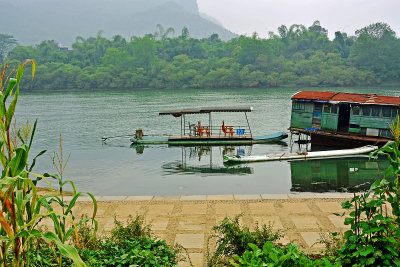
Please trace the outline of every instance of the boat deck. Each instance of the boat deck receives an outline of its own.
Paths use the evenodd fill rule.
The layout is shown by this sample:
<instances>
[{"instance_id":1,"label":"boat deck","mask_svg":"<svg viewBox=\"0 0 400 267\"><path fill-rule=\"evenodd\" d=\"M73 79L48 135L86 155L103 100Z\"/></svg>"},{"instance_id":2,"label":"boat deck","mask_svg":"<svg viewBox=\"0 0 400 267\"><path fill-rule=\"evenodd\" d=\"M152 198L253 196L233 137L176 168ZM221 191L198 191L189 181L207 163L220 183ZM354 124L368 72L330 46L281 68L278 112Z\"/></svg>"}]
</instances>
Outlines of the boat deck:
<instances>
[{"instance_id":1,"label":"boat deck","mask_svg":"<svg viewBox=\"0 0 400 267\"><path fill-rule=\"evenodd\" d=\"M208 140L212 141L216 140L220 141L237 140L253 140L253 136L250 134L247 134L243 135L231 135L233 136L227 135L211 135L209 136L205 135L201 136L187 135L177 135L171 136L167 139L170 141L187 141L191 140L196 141L204 140L204 141Z\"/></svg>"}]
</instances>

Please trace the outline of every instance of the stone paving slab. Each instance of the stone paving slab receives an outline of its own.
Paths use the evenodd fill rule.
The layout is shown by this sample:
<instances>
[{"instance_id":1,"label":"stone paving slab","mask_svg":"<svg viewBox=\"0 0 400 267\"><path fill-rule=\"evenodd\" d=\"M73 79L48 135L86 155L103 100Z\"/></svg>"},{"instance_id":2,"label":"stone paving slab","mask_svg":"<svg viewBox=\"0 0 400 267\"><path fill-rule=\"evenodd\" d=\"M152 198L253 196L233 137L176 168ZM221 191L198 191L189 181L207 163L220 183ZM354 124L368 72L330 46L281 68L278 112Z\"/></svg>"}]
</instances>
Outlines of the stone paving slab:
<instances>
[{"instance_id":1,"label":"stone paving slab","mask_svg":"<svg viewBox=\"0 0 400 267\"><path fill-rule=\"evenodd\" d=\"M295 242L299 244L301 248L307 252L318 252L323 248L318 242L321 232L342 232L349 228L343 225L344 218L333 215L334 212L339 213L344 212L341 208L341 202L351 198L352 194L331 193L328 197L322 194L306 193L298 194L227 195L162 196L152 196L98 197L98 206L97 219L99 223L99 234L108 233L114 227L114 217L125 223L129 215L135 216L139 214L145 215L145 221L152 225L153 232L159 237L164 239L170 244L179 243L184 247L191 258L192 266L206 266L207 247L215 247L212 228L214 226L227 216L232 219L237 215L241 215L239 223L254 229L254 225L270 224L274 230L280 230L284 235L282 243ZM93 212L93 205L87 197L78 202L74 209L74 214L89 214ZM190 266L189 261L179 263L179 266Z\"/></svg>"}]
</instances>

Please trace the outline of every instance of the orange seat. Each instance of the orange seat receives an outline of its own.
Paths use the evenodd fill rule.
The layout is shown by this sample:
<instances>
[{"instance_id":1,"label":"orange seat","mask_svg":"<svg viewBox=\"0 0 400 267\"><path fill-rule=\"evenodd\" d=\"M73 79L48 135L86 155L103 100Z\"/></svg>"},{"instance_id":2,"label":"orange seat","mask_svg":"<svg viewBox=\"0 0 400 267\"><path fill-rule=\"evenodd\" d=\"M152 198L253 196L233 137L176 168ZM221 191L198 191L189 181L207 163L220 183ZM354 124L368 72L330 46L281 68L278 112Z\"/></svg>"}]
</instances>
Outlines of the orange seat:
<instances>
[{"instance_id":1,"label":"orange seat","mask_svg":"<svg viewBox=\"0 0 400 267\"><path fill-rule=\"evenodd\" d=\"M209 127L203 127L202 128L201 123L202 122L198 121L198 126L197 128L200 136L204 136L202 135L206 134L208 138L210 135Z\"/></svg>"},{"instance_id":2,"label":"orange seat","mask_svg":"<svg viewBox=\"0 0 400 267\"><path fill-rule=\"evenodd\" d=\"M224 122L223 120L222 126L222 130L224 133L225 138L227 134L229 134L232 138L234 133L233 126L225 126Z\"/></svg>"}]
</instances>

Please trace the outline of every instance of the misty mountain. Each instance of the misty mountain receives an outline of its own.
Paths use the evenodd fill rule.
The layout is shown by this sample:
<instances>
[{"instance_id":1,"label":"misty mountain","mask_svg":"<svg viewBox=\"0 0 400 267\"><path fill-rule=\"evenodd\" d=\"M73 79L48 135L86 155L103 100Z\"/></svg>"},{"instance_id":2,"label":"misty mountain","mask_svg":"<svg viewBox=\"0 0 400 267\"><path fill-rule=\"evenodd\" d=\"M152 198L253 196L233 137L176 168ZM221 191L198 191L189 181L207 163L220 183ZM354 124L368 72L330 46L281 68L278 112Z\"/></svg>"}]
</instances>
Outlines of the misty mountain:
<instances>
[{"instance_id":1,"label":"misty mountain","mask_svg":"<svg viewBox=\"0 0 400 267\"><path fill-rule=\"evenodd\" d=\"M76 0L65 1L61 0L0 0L0 33L7 33L13 35L22 45L36 44L44 40L55 40L66 46L70 46L77 36L87 37L96 35L98 31L103 30L103 36L110 38L118 33L128 39L132 36L142 36L156 31L156 25L161 24L166 30L169 26L175 29L175 36L180 35L182 28L187 26L191 37L198 38L207 37L214 33L218 34L222 40L227 40L233 38L235 34L222 27L220 23L208 15L199 13L196 0L86 0L82 1Z\"/></svg>"}]
</instances>

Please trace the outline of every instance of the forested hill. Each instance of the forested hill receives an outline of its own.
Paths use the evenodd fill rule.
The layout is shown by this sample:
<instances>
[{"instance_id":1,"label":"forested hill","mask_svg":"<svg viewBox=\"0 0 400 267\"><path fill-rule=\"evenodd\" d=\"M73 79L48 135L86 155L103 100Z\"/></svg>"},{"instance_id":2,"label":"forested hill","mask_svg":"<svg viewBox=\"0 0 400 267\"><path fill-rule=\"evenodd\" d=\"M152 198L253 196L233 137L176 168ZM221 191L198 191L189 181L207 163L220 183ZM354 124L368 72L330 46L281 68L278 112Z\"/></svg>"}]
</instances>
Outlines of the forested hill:
<instances>
[{"instance_id":1,"label":"forested hill","mask_svg":"<svg viewBox=\"0 0 400 267\"><path fill-rule=\"evenodd\" d=\"M260 38L255 34L250 37L242 36L223 42L216 33L204 39L192 38L189 30L184 28L177 37L172 37L168 34L170 30L158 25L157 31L140 38L124 39L120 34L108 39L99 34L95 37L77 39L70 50L61 49L55 41L45 41L35 46L18 46L11 50L6 60L16 67L21 60L28 58L34 59L38 66L33 84L27 74L24 88L35 90L52 90L63 89L72 90L156 88L224 88L299 86L348 86L390 84L400 84L400 40L390 26L384 23L372 24L356 31L356 36L349 36L343 32L337 31L333 40L329 40L327 30L322 27L317 20L311 26L307 27L303 25L281 26L266 39ZM3 40L12 41L12 38L3 35Z\"/></svg>"},{"instance_id":2,"label":"forested hill","mask_svg":"<svg viewBox=\"0 0 400 267\"><path fill-rule=\"evenodd\" d=\"M26 45L36 44L44 40L56 40L64 46L70 46L77 36L89 37L94 35L101 30L106 38L118 34L128 39L132 36L142 36L147 33L155 32L157 23L180 31L183 27L187 27L191 33L192 37L201 38L217 33L225 41L237 35L225 29L221 25L199 13L196 0L87 0L83 1L79 0L23 0L0 0L0 33L12 34L21 44Z\"/></svg>"}]
</instances>

